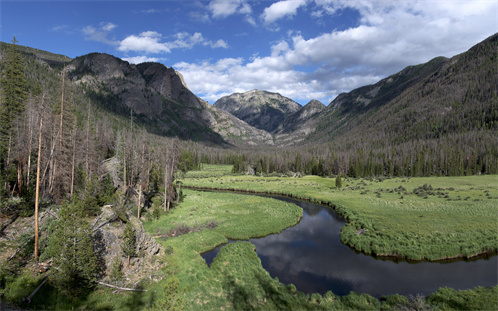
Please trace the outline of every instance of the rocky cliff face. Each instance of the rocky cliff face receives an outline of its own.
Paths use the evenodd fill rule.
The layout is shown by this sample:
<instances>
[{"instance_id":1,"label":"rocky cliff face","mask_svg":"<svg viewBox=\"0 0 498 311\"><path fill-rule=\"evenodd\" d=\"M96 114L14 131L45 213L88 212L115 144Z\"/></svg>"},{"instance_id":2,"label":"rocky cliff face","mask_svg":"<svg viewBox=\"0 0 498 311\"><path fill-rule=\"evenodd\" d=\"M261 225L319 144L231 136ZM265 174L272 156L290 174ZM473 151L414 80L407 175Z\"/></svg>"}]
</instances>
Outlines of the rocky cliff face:
<instances>
[{"instance_id":1,"label":"rocky cliff face","mask_svg":"<svg viewBox=\"0 0 498 311\"><path fill-rule=\"evenodd\" d=\"M127 117L133 115L134 120L145 127L150 131L160 135L175 136L185 139L208 142L221 145L228 144L273 144L272 136L263 131L256 129L221 110L215 109L206 102L196 96L187 88L182 76L175 70L158 63L145 63L134 65L107 54L93 53L72 60L66 68L67 75L73 83L84 85L90 98L101 107Z\"/></svg>"},{"instance_id":2,"label":"rocky cliff face","mask_svg":"<svg viewBox=\"0 0 498 311\"><path fill-rule=\"evenodd\" d=\"M213 106L226 111L253 126L271 133L277 129L285 119L289 115L299 110L301 107L298 103L277 93L255 90L242 93L236 93L219 99Z\"/></svg>"}]
</instances>

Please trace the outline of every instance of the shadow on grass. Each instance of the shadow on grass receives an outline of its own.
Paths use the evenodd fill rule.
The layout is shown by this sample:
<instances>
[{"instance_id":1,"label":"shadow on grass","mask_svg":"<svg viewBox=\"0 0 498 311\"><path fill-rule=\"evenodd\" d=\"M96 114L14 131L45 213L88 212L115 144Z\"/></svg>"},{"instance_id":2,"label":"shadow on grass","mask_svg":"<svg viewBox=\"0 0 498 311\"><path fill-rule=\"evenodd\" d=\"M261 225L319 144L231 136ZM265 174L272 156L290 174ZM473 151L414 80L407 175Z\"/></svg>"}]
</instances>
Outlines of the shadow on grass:
<instances>
[{"instance_id":1,"label":"shadow on grass","mask_svg":"<svg viewBox=\"0 0 498 311\"><path fill-rule=\"evenodd\" d=\"M250 303L254 294L251 294L248 286L239 285L236 281L233 276L228 276L226 280L223 285L224 292L226 293L227 299L233 306L233 310L254 310L257 308Z\"/></svg>"},{"instance_id":2,"label":"shadow on grass","mask_svg":"<svg viewBox=\"0 0 498 311\"><path fill-rule=\"evenodd\" d=\"M267 303L274 305L277 309L282 310L289 310L297 308L301 308L304 307L299 304L296 305L298 299L292 296L288 293L284 293L277 287L273 280L263 275L256 275L256 280L257 278L259 284L265 293L266 297ZM296 301L291 301L295 299Z\"/></svg>"},{"instance_id":3,"label":"shadow on grass","mask_svg":"<svg viewBox=\"0 0 498 311\"><path fill-rule=\"evenodd\" d=\"M124 310L129 310L131 311L144 309L145 307L149 307L153 305L155 298L155 297L154 293L148 295L144 292L133 291L133 292L128 293L126 298L123 304L121 309Z\"/></svg>"}]
</instances>

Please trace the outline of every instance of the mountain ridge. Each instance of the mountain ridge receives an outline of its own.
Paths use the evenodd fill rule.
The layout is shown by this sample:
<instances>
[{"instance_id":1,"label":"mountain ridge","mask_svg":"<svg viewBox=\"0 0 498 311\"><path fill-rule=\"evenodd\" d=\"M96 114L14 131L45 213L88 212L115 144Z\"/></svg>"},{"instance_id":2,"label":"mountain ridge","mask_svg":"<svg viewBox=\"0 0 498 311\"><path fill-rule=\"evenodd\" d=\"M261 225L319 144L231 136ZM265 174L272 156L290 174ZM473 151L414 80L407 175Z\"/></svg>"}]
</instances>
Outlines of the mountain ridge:
<instances>
[{"instance_id":1,"label":"mountain ridge","mask_svg":"<svg viewBox=\"0 0 498 311\"><path fill-rule=\"evenodd\" d=\"M410 66L375 83L340 94L326 106L314 100L303 106L277 93L255 90L229 95L221 98L212 106L192 93L179 72L160 63L143 63L135 65L106 53L91 53L74 59L44 51L20 46L22 53L40 63L46 64L54 70L62 70L63 66L70 81L83 89L87 97L102 108L125 117L131 117L153 133L227 147L264 146L285 146L299 144L310 144L337 141L351 147L367 133L381 137L387 132L391 142L401 143L414 139L437 138L454 132L451 122L458 122L455 111L472 117L467 129L478 123L485 127L495 126L496 118L496 59L497 33L453 58L437 57L424 64ZM473 105L479 107L482 117L478 117L472 110ZM386 138L376 138L379 144L387 144ZM430 115L431 110L437 112L439 119Z\"/></svg>"},{"instance_id":2,"label":"mountain ridge","mask_svg":"<svg viewBox=\"0 0 498 311\"><path fill-rule=\"evenodd\" d=\"M195 95L187 88L182 76L174 69L158 63L143 63L135 65L105 53L92 53L74 59L66 67L66 71L72 82L85 88L92 99L106 109L125 116L132 115L138 122L147 127L149 131L162 135L171 136L178 136L183 139L188 139L221 145L234 144L247 144L252 145L273 143L271 136L267 133L254 128L244 122L235 119L224 111L216 109Z\"/></svg>"}]
</instances>

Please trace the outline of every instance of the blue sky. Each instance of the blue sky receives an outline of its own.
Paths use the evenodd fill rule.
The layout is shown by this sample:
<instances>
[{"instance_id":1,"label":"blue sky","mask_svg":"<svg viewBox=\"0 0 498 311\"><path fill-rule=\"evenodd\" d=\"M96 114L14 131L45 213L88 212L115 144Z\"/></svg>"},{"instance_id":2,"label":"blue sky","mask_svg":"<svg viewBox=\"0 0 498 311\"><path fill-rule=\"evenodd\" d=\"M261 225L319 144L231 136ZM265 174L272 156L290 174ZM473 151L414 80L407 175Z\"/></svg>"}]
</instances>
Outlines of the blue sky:
<instances>
[{"instance_id":1,"label":"blue sky","mask_svg":"<svg viewBox=\"0 0 498 311\"><path fill-rule=\"evenodd\" d=\"M312 99L318 99L327 105L340 93L375 82L408 66L426 62L437 56L452 56L467 50L472 46L498 31L498 0L472 1L407 1L297 0L267 1L235 0L189 1L17 1L1 0L0 5L0 40L9 43L14 35L20 44L68 56L72 58L93 52L107 53L134 63L146 61L157 61L174 68L182 74L188 86L194 93L212 104L221 96L257 89L278 92L304 105Z\"/></svg>"}]
</instances>

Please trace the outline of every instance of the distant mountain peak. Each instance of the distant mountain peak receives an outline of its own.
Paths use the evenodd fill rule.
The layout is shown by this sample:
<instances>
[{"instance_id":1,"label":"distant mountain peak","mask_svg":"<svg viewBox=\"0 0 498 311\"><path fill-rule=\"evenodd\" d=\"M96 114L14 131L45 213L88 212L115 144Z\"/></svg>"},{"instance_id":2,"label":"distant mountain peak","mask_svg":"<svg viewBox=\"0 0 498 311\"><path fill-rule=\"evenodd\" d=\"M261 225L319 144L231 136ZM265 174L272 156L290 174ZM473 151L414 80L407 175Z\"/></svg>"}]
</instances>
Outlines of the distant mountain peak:
<instances>
[{"instance_id":1,"label":"distant mountain peak","mask_svg":"<svg viewBox=\"0 0 498 311\"><path fill-rule=\"evenodd\" d=\"M305 107L312 108L326 108L326 106L321 102L315 99L313 99L309 101L303 108Z\"/></svg>"},{"instance_id":2,"label":"distant mountain peak","mask_svg":"<svg viewBox=\"0 0 498 311\"><path fill-rule=\"evenodd\" d=\"M216 101L213 106L226 111L255 127L270 132L276 130L283 121L285 117L299 110L301 106L293 100L276 93L254 89L243 93L235 93L231 95L223 97Z\"/></svg>"}]
</instances>

